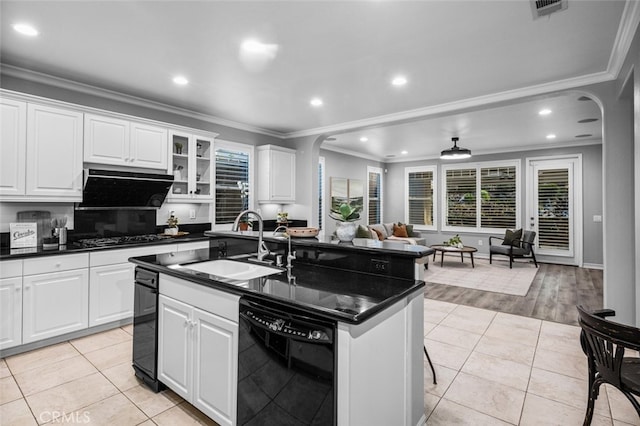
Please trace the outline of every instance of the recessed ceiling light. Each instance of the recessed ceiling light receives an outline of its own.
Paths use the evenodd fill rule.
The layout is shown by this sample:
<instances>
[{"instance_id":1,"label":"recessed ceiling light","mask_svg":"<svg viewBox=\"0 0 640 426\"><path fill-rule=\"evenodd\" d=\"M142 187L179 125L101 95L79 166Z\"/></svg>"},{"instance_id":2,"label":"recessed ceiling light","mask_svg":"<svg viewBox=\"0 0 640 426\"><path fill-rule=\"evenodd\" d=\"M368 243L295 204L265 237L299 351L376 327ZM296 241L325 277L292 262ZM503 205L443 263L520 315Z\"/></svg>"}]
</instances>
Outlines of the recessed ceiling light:
<instances>
[{"instance_id":1,"label":"recessed ceiling light","mask_svg":"<svg viewBox=\"0 0 640 426\"><path fill-rule=\"evenodd\" d=\"M264 55L270 57L274 57L277 52L278 48L278 44L271 44L263 43L257 40L253 39L247 39L241 44L241 48L243 52L251 54Z\"/></svg>"},{"instance_id":2,"label":"recessed ceiling light","mask_svg":"<svg viewBox=\"0 0 640 426\"><path fill-rule=\"evenodd\" d=\"M360 138L360 141L363 142L367 142L369 140L368 137L364 136Z\"/></svg>"},{"instance_id":3,"label":"recessed ceiling light","mask_svg":"<svg viewBox=\"0 0 640 426\"><path fill-rule=\"evenodd\" d=\"M406 77L402 76L395 76L392 81L392 85L397 86L402 86L406 84L407 82L407 81Z\"/></svg>"},{"instance_id":4,"label":"recessed ceiling light","mask_svg":"<svg viewBox=\"0 0 640 426\"><path fill-rule=\"evenodd\" d=\"M400 152L402 153L401 154L405 155L408 154L408 151L404 150Z\"/></svg>"},{"instance_id":5,"label":"recessed ceiling light","mask_svg":"<svg viewBox=\"0 0 640 426\"><path fill-rule=\"evenodd\" d=\"M548 139L555 139L556 137L556 135L554 134L549 134L545 137Z\"/></svg>"},{"instance_id":6,"label":"recessed ceiling light","mask_svg":"<svg viewBox=\"0 0 640 426\"><path fill-rule=\"evenodd\" d=\"M176 76L173 78L173 82L178 85L186 85L190 82L183 76Z\"/></svg>"},{"instance_id":7,"label":"recessed ceiling light","mask_svg":"<svg viewBox=\"0 0 640 426\"><path fill-rule=\"evenodd\" d=\"M313 98L312 100L311 98L310 104L315 107L318 107L323 105L323 101L319 98Z\"/></svg>"},{"instance_id":8,"label":"recessed ceiling light","mask_svg":"<svg viewBox=\"0 0 640 426\"><path fill-rule=\"evenodd\" d=\"M551 114L552 111L549 109L543 109L539 111L539 115L542 115L543 116Z\"/></svg>"},{"instance_id":9,"label":"recessed ceiling light","mask_svg":"<svg viewBox=\"0 0 640 426\"><path fill-rule=\"evenodd\" d=\"M29 36L37 36L39 33L37 29L29 24L23 23L18 23L13 25L14 30L20 33L21 34Z\"/></svg>"}]
</instances>

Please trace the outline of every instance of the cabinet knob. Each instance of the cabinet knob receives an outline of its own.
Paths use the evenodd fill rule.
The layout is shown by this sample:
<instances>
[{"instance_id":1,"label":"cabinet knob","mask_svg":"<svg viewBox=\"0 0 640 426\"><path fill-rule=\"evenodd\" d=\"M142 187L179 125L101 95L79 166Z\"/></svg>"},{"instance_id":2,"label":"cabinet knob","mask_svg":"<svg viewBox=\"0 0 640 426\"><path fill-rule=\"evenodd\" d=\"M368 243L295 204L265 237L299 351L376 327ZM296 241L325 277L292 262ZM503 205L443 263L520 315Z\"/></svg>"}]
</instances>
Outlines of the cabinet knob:
<instances>
[{"instance_id":1,"label":"cabinet knob","mask_svg":"<svg viewBox=\"0 0 640 426\"><path fill-rule=\"evenodd\" d=\"M59 262L55 264L56 267L60 267L61 265L61 263Z\"/></svg>"}]
</instances>

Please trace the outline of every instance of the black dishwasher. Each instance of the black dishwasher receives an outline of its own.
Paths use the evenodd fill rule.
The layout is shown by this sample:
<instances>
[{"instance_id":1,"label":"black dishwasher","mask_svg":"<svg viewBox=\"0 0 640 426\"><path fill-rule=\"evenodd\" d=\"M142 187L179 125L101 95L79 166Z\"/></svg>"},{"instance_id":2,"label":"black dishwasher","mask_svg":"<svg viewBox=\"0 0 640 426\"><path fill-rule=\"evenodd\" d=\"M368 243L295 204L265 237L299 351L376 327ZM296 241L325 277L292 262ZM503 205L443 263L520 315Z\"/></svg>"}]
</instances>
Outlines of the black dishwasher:
<instances>
[{"instance_id":1,"label":"black dishwasher","mask_svg":"<svg viewBox=\"0 0 640 426\"><path fill-rule=\"evenodd\" d=\"M306 312L260 300L250 300L246 296L240 300L239 348L237 400L237 425L336 425L336 393L335 322L313 317Z\"/></svg>"},{"instance_id":2,"label":"black dishwasher","mask_svg":"<svg viewBox=\"0 0 640 426\"><path fill-rule=\"evenodd\" d=\"M157 355L158 351L157 334L158 315L157 311L158 301L158 284L159 278L158 273L136 266L135 274L134 312L133 327L133 366L136 376L145 382L153 391L157 392L164 389L164 385L157 380Z\"/></svg>"}]
</instances>

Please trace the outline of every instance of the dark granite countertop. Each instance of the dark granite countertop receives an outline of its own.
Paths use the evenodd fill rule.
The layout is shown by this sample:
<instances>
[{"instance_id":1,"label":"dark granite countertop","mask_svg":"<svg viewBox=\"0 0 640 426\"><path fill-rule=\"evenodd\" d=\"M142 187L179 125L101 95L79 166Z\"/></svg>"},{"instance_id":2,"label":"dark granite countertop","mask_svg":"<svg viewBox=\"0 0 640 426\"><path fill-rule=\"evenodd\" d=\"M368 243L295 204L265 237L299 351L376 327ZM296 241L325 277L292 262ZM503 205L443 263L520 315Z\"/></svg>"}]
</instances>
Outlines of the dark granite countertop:
<instances>
[{"instance_id":1,"label":"dark granite countertop","mask_svg":"<svg viewBox=\"0 0 640 426\"><path fill-rule=\"evenodd\" d=\"M398 256L403 256L415 258L419 258L433 254L433 249L425 246L406 244L396 242L378 241L366 238L356 238L351 242L347 243L334 239L329 236L322 237L321 236L310 238L291 238L292 246L338 248L345 251L368 252L375 254L382 252L391 253ZM257 240L259 232L255 231L205 231L205 235L213 237L228 237ZM270 232L263 232L263 239L266 241L272 241L279 242L286 241L286 238L275 236Z\"/></svg>"},{"instance_id":2,"label":"dark granite countertop","mask_svg":"<svg viewBox=\"0 0 640 426\"><path fill-rule=\"evenodd\" d=\"M70 243L65 246L62 246L56 249L44 249L41 247L36 247L20 249L11 249L3 246L0 250L0 261L27 258L55 255L73 254L100 251L106 250L125 249L153 245L161 245L188 242L208 240L210 239L201 232L178 237L146 242L88 248Z\"/></svg>"},{"instance_id":3,"label":"dark granite countertop","mask_svg":"<svg viewBox=\"0 0 640 426\"><path fill-rule=\"evenodd\" d=\"M231 293L289 306L330 319L351 323L361 323L423 287L425 282L411 279L393 277L306 264L294 264L291 274L282 267L280 273L261 278L242 280L228 279L189 269L189 264L197 263L217 259L217 251L202 249L194 251L134 257L130 261L145 268ZM247 256L236 256L233 260L246 261ZM162 279L159 289L162 293Z\"/></svg>"}]
</instances>

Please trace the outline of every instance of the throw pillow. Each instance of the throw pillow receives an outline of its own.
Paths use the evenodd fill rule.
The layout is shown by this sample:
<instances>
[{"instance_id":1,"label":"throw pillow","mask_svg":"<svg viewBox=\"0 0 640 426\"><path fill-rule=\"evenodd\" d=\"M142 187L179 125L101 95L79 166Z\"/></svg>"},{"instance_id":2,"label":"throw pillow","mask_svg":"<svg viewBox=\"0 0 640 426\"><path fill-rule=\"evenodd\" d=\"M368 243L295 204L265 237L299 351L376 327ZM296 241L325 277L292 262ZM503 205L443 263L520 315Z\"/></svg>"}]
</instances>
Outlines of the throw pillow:
<instances>
[{"instance_id":1,"label":"throw pillow","mask_svg":"<svg viewBox=\"0 0 640 426\"><path fill-rule=\"evenodd\" d=\"M401 224L398 225L394 224L393 227L393 236L398 237L408 238L407 230L405 225L401 225Z\"/></svg>"},{"instance_id":2,"label":"throw pillow","mask_svg":"<svg viewBox=\"0 0 640 426\"><path fill-rule=\"evenodd\" d=\"M370 231L365 226L361 225L359 225L356 231L356 238L371 238L372 236Z\"/></svg>"},{"instance_id":3,"label":"throw pillow","mask_svg":"<svg viewBox=\"0 0 640 426\"><path fill-rule=\"evenodd\" d=\"M380 240L384 240L390 235L387 231L384 225L380 224L375 224L377 225L369 225L369 228L375 231L378 236L379 241Z\"/></svg>"},{"instance_id":4,"label":"throw pillow","mask_svg":"<svg viewBox=\"0 0 640 426\"><path fill-rule=\"evenodd\" d=\"M520 247L520 242L517 240L520 240L522 236L522 229L520 229L513 231L507 229L503 241L502 245L514 245L515 248L516 247ZM514 243L514 241L518 241L515 244Z\"/></svg>"},{"instance_id":5,"label":"throw pillow","mask_svg":"<svg viewBox=\"0 0 640 426\"><path fill-rule=\"evenodd\" d=\"M371 231L373 231L376 235L378 240L383 241L385 238L381 231L373 227L370 227Z\"/></svg>"},{"instance_id":6,"label":"throw pillow","mask_svg":"<svg viewBox=\"0 0 640 426\"><path fill-rule=\"evenodd\" d=\"M414 226L409 224L404 224L400 222L399 221L397 225L400 226L404 225L406 228L407 233L408 237L420 237L422 236L418 233L414 232Z\"/></svg>"}]
</instances>

